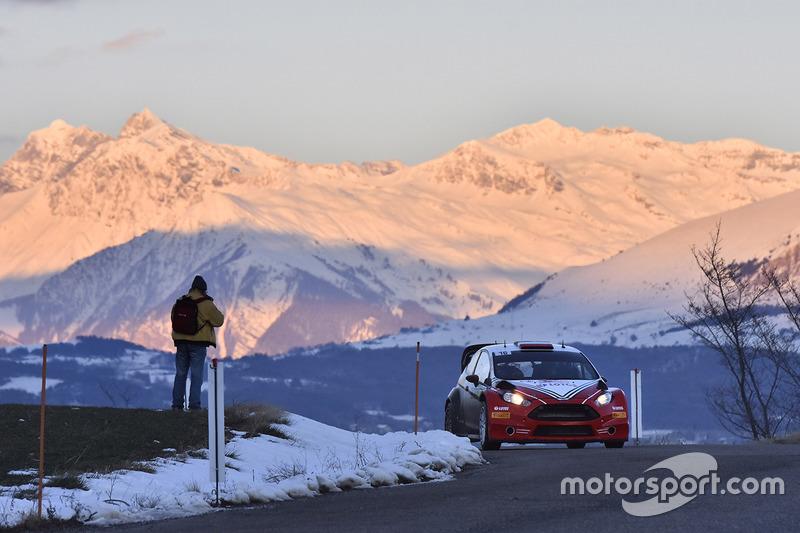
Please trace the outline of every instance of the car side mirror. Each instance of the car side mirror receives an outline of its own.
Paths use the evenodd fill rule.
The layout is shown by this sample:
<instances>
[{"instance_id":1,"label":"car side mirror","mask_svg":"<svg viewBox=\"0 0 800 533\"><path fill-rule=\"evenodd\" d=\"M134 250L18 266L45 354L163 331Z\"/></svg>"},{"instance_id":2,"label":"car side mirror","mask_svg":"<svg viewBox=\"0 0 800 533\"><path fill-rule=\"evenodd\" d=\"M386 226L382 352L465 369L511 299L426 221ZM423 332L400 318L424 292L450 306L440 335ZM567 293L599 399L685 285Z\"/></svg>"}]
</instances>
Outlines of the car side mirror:
<instances>
[{"instance_id":1,"label":"car side mirror","mask_svg":"<svg viewBox=\"0 0 800 533\"><path fill-rule=\"evenodd\" d=\"M478 375L473 374L471 375L466 376L466 380L474 385L478 385L479 381L479 379Z\"/></svg>"}]
</instances>

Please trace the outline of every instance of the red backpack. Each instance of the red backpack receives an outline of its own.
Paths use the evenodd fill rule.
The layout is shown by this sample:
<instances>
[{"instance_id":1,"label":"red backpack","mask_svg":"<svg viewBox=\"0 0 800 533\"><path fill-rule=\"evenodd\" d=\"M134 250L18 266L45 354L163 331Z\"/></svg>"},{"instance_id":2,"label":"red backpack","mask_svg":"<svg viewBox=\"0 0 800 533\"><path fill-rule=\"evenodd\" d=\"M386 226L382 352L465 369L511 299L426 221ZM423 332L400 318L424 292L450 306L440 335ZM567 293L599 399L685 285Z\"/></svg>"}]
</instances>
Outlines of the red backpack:
<instances>
[{"instance_id":1,"label":"red backpack","mask_svg":"<svg viewBox=\"0 0 800 533\"><path fill-rule=\"evenodd\" d=\"M198 303L211 299L205 296L195 300L187 295L178 299L173 306L171 314L172 325L173 331L180 334L189 335L195 335L201 328L198 317Z\"/></svg>"}]
</instances>

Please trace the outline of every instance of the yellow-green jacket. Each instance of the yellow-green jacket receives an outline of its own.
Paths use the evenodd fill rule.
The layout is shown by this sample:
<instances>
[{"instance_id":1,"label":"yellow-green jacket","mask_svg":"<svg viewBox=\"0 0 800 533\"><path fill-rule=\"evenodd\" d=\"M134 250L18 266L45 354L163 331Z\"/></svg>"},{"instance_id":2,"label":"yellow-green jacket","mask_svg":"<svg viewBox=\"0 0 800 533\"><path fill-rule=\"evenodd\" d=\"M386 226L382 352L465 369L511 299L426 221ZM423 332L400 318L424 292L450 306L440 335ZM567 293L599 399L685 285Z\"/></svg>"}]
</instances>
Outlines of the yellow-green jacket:
<instances>
[{"instance_id":1,"label":"yellow-green jacket","mask_svg":"<svg viewBox=\"0 0 800 533\"><path fill-rule=\"evenodd\" d=\"M189 335L178 333L172 330L172 336L175 346L182 344L195 344L216 347L215 327L221 327L224 322L224 315L215 305L212 298L206 294L196 289L191 289L187 295L196 301L203 297L208 298L198 303L198 324L201 328L193 335Z\"/></svg>"}]
</instances>

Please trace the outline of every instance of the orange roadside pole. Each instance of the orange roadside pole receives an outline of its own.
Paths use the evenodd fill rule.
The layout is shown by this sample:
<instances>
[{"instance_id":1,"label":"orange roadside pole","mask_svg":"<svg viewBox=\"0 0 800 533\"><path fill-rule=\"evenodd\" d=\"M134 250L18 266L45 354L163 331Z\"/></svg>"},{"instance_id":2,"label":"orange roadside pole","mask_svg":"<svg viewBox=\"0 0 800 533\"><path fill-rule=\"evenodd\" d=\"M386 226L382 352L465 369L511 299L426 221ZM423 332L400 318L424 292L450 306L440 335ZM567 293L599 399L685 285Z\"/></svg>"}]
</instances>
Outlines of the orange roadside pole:
<instances>
[{"instance_id":1,"label":"orange roadside pole","mask_svg":"<svg viewBox=\"0 0 800 533\"><path fill-rule=\"evenodd\" d=\"M43 359L42 382L41 400L40 441L39 466L38 514L41 518L42 510L43 486L44 443L45 412L46 371L47 347L46 343L43 347Z\"/></svg>"}]
</instances>

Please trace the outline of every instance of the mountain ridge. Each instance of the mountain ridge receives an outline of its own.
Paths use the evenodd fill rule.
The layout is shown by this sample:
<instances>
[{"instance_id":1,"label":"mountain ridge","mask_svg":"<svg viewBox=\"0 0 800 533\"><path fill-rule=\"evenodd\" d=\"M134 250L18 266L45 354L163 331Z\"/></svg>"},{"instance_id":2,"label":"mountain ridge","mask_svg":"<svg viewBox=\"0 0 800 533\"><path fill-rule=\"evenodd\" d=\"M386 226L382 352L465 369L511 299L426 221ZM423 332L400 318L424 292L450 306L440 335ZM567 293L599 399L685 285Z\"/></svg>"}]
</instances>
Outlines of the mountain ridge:
<instances>
[{"instance_id":1,"label":"mountain ridge","mask_svg":"<svg viewBox=\"0 0 800 533\"><path fill-rule=\"evenodd\" d=\"M269 353L314 343L358 341L446 319L492 315L511 299L565 268L596 263L686 222L800 189L800 154L788 154L738 140L682 145L623 128L585 133L547 119L462 144L433 160L409 168L397 161L311 165L252 149L208 142L173 126L147 110L130 117L116 138L58 121L32 134L18 153L0 167L0 247L8 252L0 270L0 339L30 342L81 334L114 335L159 349L169 346L164 318L170 301L199 272L218 284L215 294L232 312L223 354L236 357L259 349ZM119 324L103 316L104 305L126 281L135 279L147 304L136 316L117 316ZM74 321L54 303L54 293L82 305ZM310 287L317 287L330 297L316 316ZM91 284L106 277L98 268L119 273L97 290ZM336 315L337 297L351 312Z\"/></svg>"}]
</instances>

